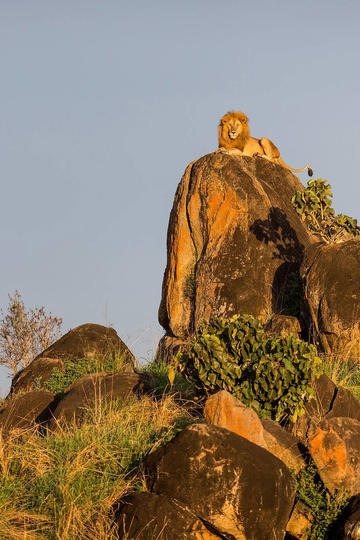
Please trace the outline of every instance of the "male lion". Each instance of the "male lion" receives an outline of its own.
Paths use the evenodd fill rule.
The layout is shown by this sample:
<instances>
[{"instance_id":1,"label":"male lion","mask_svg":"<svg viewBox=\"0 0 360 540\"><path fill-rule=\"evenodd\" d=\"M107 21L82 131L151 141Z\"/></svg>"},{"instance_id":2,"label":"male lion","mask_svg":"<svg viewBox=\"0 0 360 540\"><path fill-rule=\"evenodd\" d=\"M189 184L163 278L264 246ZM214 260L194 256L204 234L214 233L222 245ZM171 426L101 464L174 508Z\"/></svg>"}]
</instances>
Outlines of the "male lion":
<instances>
[{"instance_id":1,"label":"male lion","mask_svg":"<svg viewBox=\"0 0 360 540\"><path fill-rule=\"evenodd\" d=\"M291 171L296 172L301 172L307 169L309 177L314 173L308 165L300 169L295 169L286 164L280 157L280 153L278 149L271 140L264 138L258 139L250 136L250 129L248 123L248 117L242 112L233 111L228 113L222 117L218 128L219 144L219 148L234 149L241 151L242 155L251 156L260 155L276 163L280 164Z\"/></svg>"}]
</instances>

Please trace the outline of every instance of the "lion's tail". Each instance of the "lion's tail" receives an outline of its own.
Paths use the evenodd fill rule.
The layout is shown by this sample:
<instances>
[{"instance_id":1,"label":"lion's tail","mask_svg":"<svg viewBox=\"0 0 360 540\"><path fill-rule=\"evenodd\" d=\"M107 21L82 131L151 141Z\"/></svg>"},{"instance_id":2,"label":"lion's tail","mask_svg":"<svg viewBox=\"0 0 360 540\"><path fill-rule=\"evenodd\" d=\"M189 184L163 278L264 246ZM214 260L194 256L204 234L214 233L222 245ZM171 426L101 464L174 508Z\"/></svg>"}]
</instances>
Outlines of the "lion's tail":
<instances>
[{"instance_id":1,"label":"lion's tail","mask_svg":"<svg viewBox=\"0 0 360 540\"><path fill-rule=\"evenodd\" d=\"M307 165L304 167L300 169L296 169L291 167L288 165L279 157L277 160L278 164L279 163L286 168L293 172L302 172L306 170L307 168L308 176L312 176L313 175L313 171L309 165Z\"/></svg>"}]
</instances>

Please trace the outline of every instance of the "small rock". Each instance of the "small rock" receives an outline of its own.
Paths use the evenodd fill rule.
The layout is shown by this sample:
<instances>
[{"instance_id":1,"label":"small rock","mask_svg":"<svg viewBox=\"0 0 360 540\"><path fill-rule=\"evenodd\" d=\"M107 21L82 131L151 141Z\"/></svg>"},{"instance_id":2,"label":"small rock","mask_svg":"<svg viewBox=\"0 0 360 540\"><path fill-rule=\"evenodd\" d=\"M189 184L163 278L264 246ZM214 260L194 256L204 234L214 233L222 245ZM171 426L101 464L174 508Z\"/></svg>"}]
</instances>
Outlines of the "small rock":
<instances>
[{"instance_id":1,"label":"small rock","mask_svg":"<svg viewBox=\"0 0 360 540\"><path fill-rule=\"evenodd\" d=\"M226 391L222 390L208 398L205 404L204 415L207 423L225 428L245 438L253 443L265 448L267 447L263 433L263 426L256 412L245 406L242 402Z\"/></svg>"},{"instance_id":2,"label":"small rock","mask_svg":"<svg viewBox=\"0 0 360 540\"><path fill-rule=\"evenodd\" d=\"M291 538L295 540L308 540L310 537L311 529L313 521L313 516L309 508L305 504L300 501L297 501L292 512L290 519L286 527L286 532L291 535Z\"/></svg>"}]
</instances>

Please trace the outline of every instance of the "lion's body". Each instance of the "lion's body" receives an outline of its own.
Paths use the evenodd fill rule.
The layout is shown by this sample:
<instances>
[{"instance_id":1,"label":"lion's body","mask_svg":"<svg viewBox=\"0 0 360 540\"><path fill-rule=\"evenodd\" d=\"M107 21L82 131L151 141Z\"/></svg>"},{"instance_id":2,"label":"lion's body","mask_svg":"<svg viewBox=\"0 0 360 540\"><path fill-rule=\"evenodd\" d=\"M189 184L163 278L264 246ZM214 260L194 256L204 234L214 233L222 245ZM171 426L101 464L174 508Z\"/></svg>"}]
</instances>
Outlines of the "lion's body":
<instances>
[{"instance_id":1,"label":"lion's body","mask_svg":"<svg viewBox=\"0 0 360 540\"><path fill-rule=\"evenodd\" d=\"M250 136L250 129L248 123L248 118L244 113L234 111L226 114L221 120L218 128L219 142L219 148L231 149L240 151L242 155L251 156L260 155L272 161L280 164L291 171L298 172L308 169L309 177L313 173L308 165L301 169L294 169L289 166L281 159L279 150L272 141L266 138L258 139Z\"/></svg>"}]
</instances>

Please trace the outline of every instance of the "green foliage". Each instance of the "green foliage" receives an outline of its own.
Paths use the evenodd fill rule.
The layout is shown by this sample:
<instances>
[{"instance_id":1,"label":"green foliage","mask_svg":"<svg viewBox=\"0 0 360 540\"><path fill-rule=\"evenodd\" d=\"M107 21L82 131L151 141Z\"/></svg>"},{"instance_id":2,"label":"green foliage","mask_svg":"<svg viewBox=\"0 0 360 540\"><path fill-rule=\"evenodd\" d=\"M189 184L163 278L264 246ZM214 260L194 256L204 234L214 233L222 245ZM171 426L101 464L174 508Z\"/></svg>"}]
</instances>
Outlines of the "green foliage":
<instances>
[{"instance_id":1,"label":"green foliage","mask_svg":"<svg viewBox=\"0 0 360 540\"><path fill-rule=\"evenodd\" d=\"M110 354L101 359L84 358L80 359L75 359L69 358L64 361L65 370L63 371L57 367L53 369L50 377L43 385L44 388L56 394L63 394L67 387L80 378L93 373L102 372L110 373L120 371L124 363L123 359L119 356ZM37 382L37 386L39 386L39 382Z\"/></svg>"},{"instance_id":2,"label":"green foliage","mask_svg":"<svg viewBox=\"0 0 360 540\"><path fill-rule=\"evenodd\" d=\"M294 422L304 411L304 401L313 396L312 379L318 372L320 360L316 355L314 346L306 343L295 336L265 336L264 330L260 322L250 315L235 315L228 321L218 318L212 318L208 323L204 322L194 338L188 352L177 356L176 362L188 378L193 381L198 389L212 392L222 389L229 391L247 405L251 407L261 416L270 417L278 421L288 417Z\"/></svg>"},{"instance_id":3,"label":"green foliage","mask_svg":"<svg viewBox=\"0 0 360 540\"><path fill-rule=\"evenodd\" d=\"M297 487L296 492L296 498L308 506L312 512L313 518L313 523L309 537L309 540L325 540L328 536L337 520L348 503L348 497L339 495L333 496L325 487L318 474L315 464L311 462L306 469L299 472L296 478Z\"/></svg>"},{"instance_id":4,"label":"green foliage","mask_svg":"<svg viewBox=\"0 0 360 540\"><path fill-rule=\"evenodd\" d=\"M335 215L335 211L332 207L332 195L331 186L324 180L320 178L316 179L308 180L308 187L302 191L297 191L292 199L292 203L296 211L300 216L303 221L306 220L310 231L316 234L326 243L335 242L346 232L354 236L360 236L360 228L357 224L357 220L343 214Z\"/></svg>"}]
</instances>

